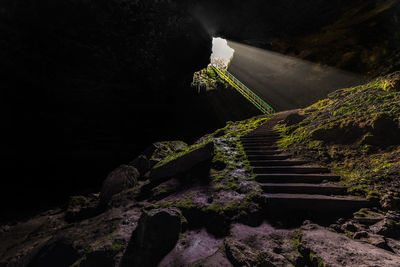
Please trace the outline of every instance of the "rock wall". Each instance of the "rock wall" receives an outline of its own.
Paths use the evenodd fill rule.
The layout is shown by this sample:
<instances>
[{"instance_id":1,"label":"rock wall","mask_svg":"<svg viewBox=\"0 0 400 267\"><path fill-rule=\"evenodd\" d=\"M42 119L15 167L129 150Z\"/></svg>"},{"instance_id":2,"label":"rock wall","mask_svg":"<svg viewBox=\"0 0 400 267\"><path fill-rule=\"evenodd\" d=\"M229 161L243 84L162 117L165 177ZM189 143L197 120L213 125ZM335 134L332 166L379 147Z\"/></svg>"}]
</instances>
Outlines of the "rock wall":
<instances>
[{"instance_id":1,"label":"rock wall","mask_svg":"<svg viewBox=\"0 0 400 267\"><path fill-rule=\"evenodd\" d=\"M2 181L2 202L14 203L19 208L30 206L24 199L30 198L36 207L38 198L47 204L79 190L97 187L107 174L120 163L130 161L139 152L155 140L166 139L193 139L216 126L197 100L197 93L189 88L193 73L207 65L211 51L211 37L186 10L185 5L178 5L178 1L83 1L79 0L41 1L3 1L0 5L0 32L3 37L0 43L1 103L2 124L0 129L7 135L2 141L1 170L7 179ZM10 210L15 210L12 204Z\"/></svg>"},{"instance_id":2,"label":"rock wall","mask_svg":"<svg viewBox=\"0 0 400 267\"><path fill-rule=\"evenodd\" d=\"M400 65L400 52L399 48L400 36L397 30L399 26L400 2L396 0L383 1L366 0L347 1L343 0L323 1L319 0L303 1L288 0L276 1L271 0L265 1L252 0L248 1L219 1L203 0L203 4L193 8L193 12L213 35L224 37L230 40L293 56L314 62L320 63L361 74L370 78L389 73L399 69Z\"/></svg>"}]
</instances>

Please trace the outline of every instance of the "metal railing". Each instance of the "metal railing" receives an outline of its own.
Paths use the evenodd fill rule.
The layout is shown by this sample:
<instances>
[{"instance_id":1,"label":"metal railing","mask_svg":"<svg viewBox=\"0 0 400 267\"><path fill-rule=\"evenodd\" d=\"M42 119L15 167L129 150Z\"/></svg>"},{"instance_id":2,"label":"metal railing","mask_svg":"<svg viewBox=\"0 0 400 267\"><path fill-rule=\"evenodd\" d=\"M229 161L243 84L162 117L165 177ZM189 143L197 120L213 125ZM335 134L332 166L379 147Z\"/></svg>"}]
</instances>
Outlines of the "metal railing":
<instances>
[{"instance_id":1,"label":"metal railing","mask_svg":"<svg viewBox=\"0 0 400 267\"><path fill-rule=\"evenodd\" d=\"M273 108L247 87L235 77L230 73L226 70L223 69L218 66L212 64L211 66L214 71L224 80L227 82L241 94L263 113L266 114L271 114L275 112Z\"/></svg>"}]
</instances>

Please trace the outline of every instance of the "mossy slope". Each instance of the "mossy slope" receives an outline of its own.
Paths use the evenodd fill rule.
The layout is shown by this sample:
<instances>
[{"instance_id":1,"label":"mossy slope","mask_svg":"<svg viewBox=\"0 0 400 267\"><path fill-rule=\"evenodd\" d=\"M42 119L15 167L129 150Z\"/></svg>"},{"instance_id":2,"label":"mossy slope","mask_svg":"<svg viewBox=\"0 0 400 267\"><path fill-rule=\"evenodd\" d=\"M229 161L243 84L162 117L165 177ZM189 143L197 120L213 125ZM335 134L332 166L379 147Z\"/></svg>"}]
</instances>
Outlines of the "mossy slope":
<instances>
[{"instance_id":1,"label":"mossy slope","mask_svg":"<svg viewBox=\"0 0 400 267\"><path fill-rule=\"evenodd\" d=\"M302 157L311 159L329 167L336 173L342 175L342 182L349 186L349 192L363 196L378 197L383 201L383 205L392 205L399 196L400 182L399 176L400 166L400 71L360 86L338 90L331 94L325 99L318 102L311 106L299 111L299 119L291 123L287 121L275 127L281 132L282 140L278 143L283 149L290 150ZM390 202L386 201L389 196Z\"/></svg>"}]
</instances>

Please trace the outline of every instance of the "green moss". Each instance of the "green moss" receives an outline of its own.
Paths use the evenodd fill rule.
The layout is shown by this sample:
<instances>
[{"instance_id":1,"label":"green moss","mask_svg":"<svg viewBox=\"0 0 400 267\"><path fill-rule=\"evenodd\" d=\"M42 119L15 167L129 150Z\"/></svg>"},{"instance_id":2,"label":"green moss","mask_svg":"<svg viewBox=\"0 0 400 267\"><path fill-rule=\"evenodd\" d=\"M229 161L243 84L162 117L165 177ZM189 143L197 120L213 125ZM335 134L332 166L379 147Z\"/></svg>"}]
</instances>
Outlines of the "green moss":
<instances>
[{"instance_id":1,"label":"green moss","mask_svg":"<svg viewBox=\"0 0 400 267\"><path fill-rule=\"evenodd\" d=\"M195 150L208 144L212 140L204 140L203 142L187 147L183 148L178 152L174 152L170 153L157 163L153 168L157 168L162 166L184 155Z\"/></svg>"},{"instance_id":2,"label":"green moss","mask_svg":"<svg viewBox=\"0 0 400 267\"><path fill-rule=\"evenodd\" d=\"M289 235L290 241L290 242L293 246L297 248L298 247L301 245L302 238L302 234L300 230L294 232Z\"/></svg>"},{"instance_id":3,"label":"green moss","mask_svg":"<svg viewBox=\"0 0 400 267\"><path fill-rule=\"evenodd\" d=\"M73 263L70 267L75 267L80 266L81 262L86 259L86 256L79 258L78 260Z\"/></svg>"},{"instance_id":4,"label":"green moss","mask_svg":"<svg viewBox=\"0 0 400 267\"><path fill-rule=\"evenodd\" d=\"M283 123L278 125L274 128L281 134L281 140L277 143L281 149L291 151L301 158L307 159L332 169L334 173L342 177L341 183L349 187L349 193L372 198L382 197L388 188L396 194L396 189L400 184L398 177L400 170L400 146L394 142L395 146L389 147L383 143L380 146L380 140L394 139L391 137L385 137L385 131L377 129L375 123L380 117L392 118L395 123L400 124L400 72L392 74L375 80L363 85L338 90L330 94L327 99L322 100L307 108L299 111L307 117L302 122L289 126ZM375 136L379 133L383 136Z\"/></svg>"},{"instance_id":5,"label":"green moss","mask_svg":"<svg viewBox=\"0 0 400 267\"><path fill-rule=\"evenodd\" d=\"M201 70L195 73L194 74L192 83L192 87L194 87L201 91L217 90L221 88L228 88L230 85L222 79L219 76L211 66L208 66L208 67Z\"/></svg>"},{"instance_id":6,"label":"green moss","mask_svg":"<svg viewBox=\"0 0 400 267\"><path fill-rule=\"evenodd\" d=\"M84 196L71 196L69 202L68 207L71 208L80 207L86 204L87 200Z\"/></svg>"},{"instance_id":7,"label":"green moss","mask_svg":"<svg viewBox=\"0 0 400 267\"><path fill-rule=\"evenodd\" d=\"M310 252L309 258L314 267L320 267L324 266L323 260L319 257L318 257L312 252Z\"/></svg>"},{"instance_id":8,"label":"green moss","mask_svg":"<svg viewBox=\"0 0 400 267\"><path fill-rule=\"evenodd\" d=\"M119 243L114 243L110 246L110 250L114 252L116 254L125 249L125 246Z\"/></svg>"}]
</instances>

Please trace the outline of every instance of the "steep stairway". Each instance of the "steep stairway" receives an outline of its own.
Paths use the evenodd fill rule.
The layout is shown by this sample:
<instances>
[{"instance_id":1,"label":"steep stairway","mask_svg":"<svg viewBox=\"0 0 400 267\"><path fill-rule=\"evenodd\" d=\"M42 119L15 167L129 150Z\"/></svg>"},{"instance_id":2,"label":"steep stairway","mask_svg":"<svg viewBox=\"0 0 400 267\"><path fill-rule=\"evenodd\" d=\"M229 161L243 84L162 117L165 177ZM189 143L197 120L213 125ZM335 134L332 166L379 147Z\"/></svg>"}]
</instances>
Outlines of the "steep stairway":
<instances>
[{"instance_id":1,"label":"steep stairway","mask_svg":"<svg viewBox=\"0 0 400 267\"><path fill-rule=\"evenodd\" d=\"M317 166L311 162L294 158L291 154L281 151L278 147L276 143L279 139L279 134L273 128L279 120L284 119L287 114L283 113L270 120L265 124L254 131L240 138L254 172L256 175L256 181L259 182L264 193L263 195L264 201L269 210L282 212L291 211L321 212L331 214L342 213L350 213L365 207L371 207L374 203L369 200L348 195L346 187L336 184L341 177L331 174L329 169L323 167Z\"/></svg>"}]
</instances>

